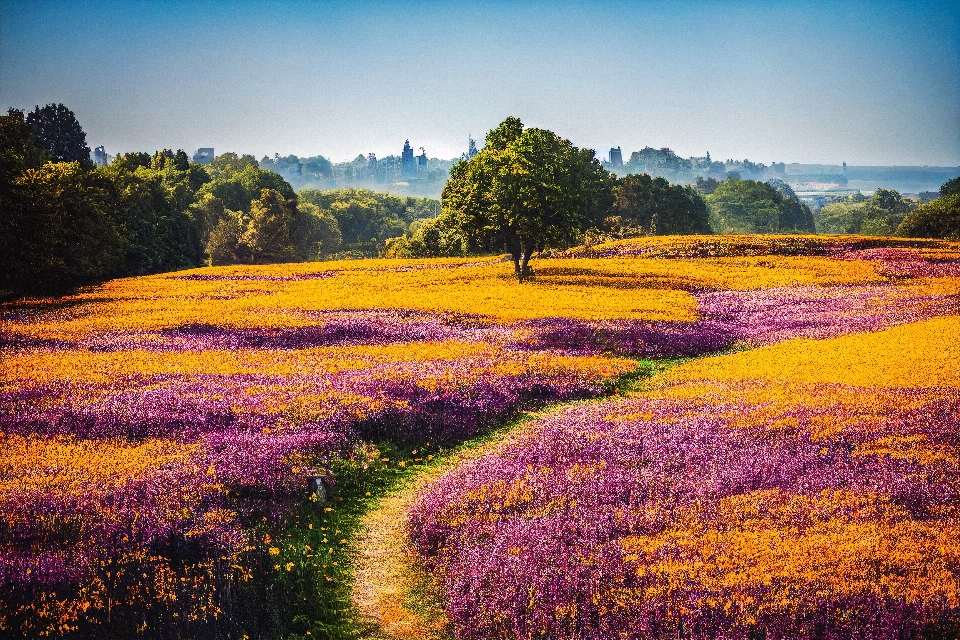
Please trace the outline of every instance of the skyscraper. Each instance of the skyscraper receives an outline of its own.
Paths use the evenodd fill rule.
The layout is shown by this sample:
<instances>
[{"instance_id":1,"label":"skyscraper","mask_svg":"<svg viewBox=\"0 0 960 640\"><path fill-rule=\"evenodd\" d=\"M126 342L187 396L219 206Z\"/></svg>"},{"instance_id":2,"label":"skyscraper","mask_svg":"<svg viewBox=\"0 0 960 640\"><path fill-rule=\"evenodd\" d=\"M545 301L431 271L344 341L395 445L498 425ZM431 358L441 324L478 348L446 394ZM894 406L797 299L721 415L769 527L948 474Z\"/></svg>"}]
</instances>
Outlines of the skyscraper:
<instances>
[{"instance_id":1,"label":"skyscraper","mask_svg":"<svg viewBox=\"0 0 960 640\"><path fill-rule=\"evenodd\" d=\"M417 174L417 164L412 147L410 145L409 140L406 140L402 151L401 160L401 175L406 178L414 178Z\"/></svg>"},{"instance_id":2,"label":"skyscraper","mask_svg":"<svg viewBox=\"0 0 960 640\"><path fill-rule=\"evenodd\" d=\"M100 146L96 147L92 153L92 158L95 165L102 167L108 165L110 155L106 154L104 146Z\"/></svg>"},{"instance_id":3,"label":"skyscraper","mask_svg":"<svg viewBox=\"0 0 960 640\"><path fill-rule=\"evenodd\" d=\"M610 149L609 154L609 162L612 168L623 168L622 154L620 146Z\"/></svg>"},{"instance_id":4,"label":"skyscraper","mask_svg":"<svg viewBox=\"0 0 960 640\"><path fill-rule=\"evenodd\" d=\"M426 153L424 147L420 147L421 154L417 158L417 171L418 175L422 176L426 176L428 169L428 161Z\"/></svg>"}]
</instances>

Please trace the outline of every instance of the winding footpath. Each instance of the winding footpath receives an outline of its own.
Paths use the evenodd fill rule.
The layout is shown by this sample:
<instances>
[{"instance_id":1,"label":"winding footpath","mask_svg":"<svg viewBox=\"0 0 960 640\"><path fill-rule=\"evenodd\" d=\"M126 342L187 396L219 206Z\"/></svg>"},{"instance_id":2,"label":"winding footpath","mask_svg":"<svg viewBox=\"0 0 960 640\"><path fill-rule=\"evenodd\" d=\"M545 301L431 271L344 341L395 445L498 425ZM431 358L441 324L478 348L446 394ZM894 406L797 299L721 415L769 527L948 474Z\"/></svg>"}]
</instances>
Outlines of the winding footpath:
<instances>
[{"instance_id":1,"label":"winding footpath","mask_svg":"<svg viewBox=\"0 0 960 640\"><path fill-rule=\"evenodd\" d=\"M525 433L537 419L579 402L594 402L595 400L555 403L539 411L524 412L518 419L476 441L466 443L409 478L379 501L379 506L361 518L362 534L354 545L354 580L352 598L365 631L362 637L374 640L447 640L451 638L437 583L423 569L415 551L410 547L406 529L407 513L421 492L447 472L468 461L477 458L511 442Z\"/></svg>"}]
</instances>

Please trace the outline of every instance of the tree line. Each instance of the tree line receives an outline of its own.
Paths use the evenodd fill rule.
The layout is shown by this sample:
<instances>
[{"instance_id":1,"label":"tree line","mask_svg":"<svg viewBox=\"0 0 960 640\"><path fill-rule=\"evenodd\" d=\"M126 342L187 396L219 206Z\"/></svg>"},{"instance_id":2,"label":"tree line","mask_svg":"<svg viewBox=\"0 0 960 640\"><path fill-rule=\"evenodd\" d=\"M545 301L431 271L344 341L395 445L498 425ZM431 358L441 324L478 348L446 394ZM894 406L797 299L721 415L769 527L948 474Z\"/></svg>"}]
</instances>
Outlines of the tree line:
<instances>
[{"instance_id":1,"label":"tree line","mask_svg":"<svg viewBox=\"0 0 960 640\"><path fill-rule=\"evenodd\" d=\"M939 197L918 206L912 201L903 199L897 191L879 189L869 198L859 193L853 194L843 201L822 207L816 217L816 227L822 233L853 234L960 239L960 177L951 180L942 185Z\"/></svg>"},{"instance_id":2,"label":"tree line","mask_svg":"<svg viewBox=\"0 0 960 640\"><path fill-rule=\"evenodd\" d=\"M783 182L765 183L731 176L721 183L712 178L700 181L696 188L671 184L665 179L644 174L615 177L595 158L594 150L580 149L548 130L525 127L520 120L510 117L487 135L485 146L479 153L454 165L442 196L443 210L440 216L411 226L407 235L387 242L386 255L401 257L445 256L504 251L511 255L521 281L528 273L531 254L593 241L657 234L760 233L814 232L812 213Z\"/></svg>"},{"instance_id":3,"label":"tree line","mask_svg":"<svg viewBox=\"0 0 960 640\"><path fill-rule=\"evenodd\" d=\"M488 134L483 149L454 165L442 195L442 212L438 217L411 224L405 235L386 241L385 254L391 257L427 257L454 256L505 251L512 257L517 275L522 281L529 273L529 259L535 252L643 235L706 234L836 233L951 238L960 237L960 178L948 182L941 190L941 197L919 207L893 190L880 189L869 198L858 194L846 202L825 207L815 216L784 181L743 179L738 173L726 174L722 181L712 176L699 176L694 185L681 186L647 174L616 176L588 149L580 149L547 129L526 128L520 120L511 116ZM670 166L677 159L667 150L647 150L631 160ZM763 167L744 161L745 170L759 175Z\"/></svg>"},{"instance_id":4,"label":"tree line","mask_svg":"<svg viewBox=\"0 0 960 640\"><path fill-rule=\"evenodd\" d=\"M413 220L438 215L440 202L423 198L400 197L353 189L325 192L305 189L299 196L281 175L261 168L253 156L224 153L207 165L192 164L184 150L118 154L107 167L93 167L85 134L71 111L62 105L46 105L26 114L13 108L0 118L0 295L56 294L114 277L143 275L215 264L303 261L348 255L377 255L388 237L404 234Z\"/></svg>"},{"instance_id":5,"label":"tree line","mask_svg":"<svg viewBox=\"0 0 960 640\"><path fill-rule=\"evenodd\" d=\"M880 190L870 198L861 196L821 209L816 218L783 181L703 177L684 187L646 174L618 177L606 170L589 149L580 149L548 130L528 127L511 117L487 135L485 147L453 165L441 200L396 196L362 189L302 190L298 193L282 175L265 169L253 156L224 153L205 165L191 163L184 150L118 154L107 167L93 167L84 133L72 112L62 105L48 105L26 114L13 108L0 118L0 295L54 294L114 277L142 275L207 265L247 264L377 256L418 258L506 252L513 258L518 277L526 276L532 254L576 245L652 234L729 233L850 233L936 237L960 236L960 187L955 179L944 185L939 198L917 208L894 191ZM291 158L261 162L277 170Z\"/></svg>"}]
</instances>

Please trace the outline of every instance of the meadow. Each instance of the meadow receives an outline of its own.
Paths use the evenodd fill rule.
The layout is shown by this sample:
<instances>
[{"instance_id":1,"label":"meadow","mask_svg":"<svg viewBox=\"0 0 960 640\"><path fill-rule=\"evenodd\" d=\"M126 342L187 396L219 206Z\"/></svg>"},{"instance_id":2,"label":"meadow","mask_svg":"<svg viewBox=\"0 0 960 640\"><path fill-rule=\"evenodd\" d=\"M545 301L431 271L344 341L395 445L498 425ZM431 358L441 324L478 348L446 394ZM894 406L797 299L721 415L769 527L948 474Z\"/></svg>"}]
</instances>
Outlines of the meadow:
<instances>
[{"instance_id":1,"label":"meadow","mask_svg":"<svg viewBox=\"0 0 960 640\"><path fill-rule=\"evenodd\" d=\"M0 306L0 637L331 637L351 630L351 523L395 477L535 407L569 404L529 424L523 435L453 468L422 489L406 516L410 543L437 583L453 638L763 637L861 638L949 636L960 621L960 373L960 244L839 236L696 236L636 239L589 247L534 261L535 277L520 285L500 259L360 260L284 265L215 267L112 281L65 298L24 300ZM308 478L324 477L324 495L307 492Z\"/></svg>"}]
</instances>

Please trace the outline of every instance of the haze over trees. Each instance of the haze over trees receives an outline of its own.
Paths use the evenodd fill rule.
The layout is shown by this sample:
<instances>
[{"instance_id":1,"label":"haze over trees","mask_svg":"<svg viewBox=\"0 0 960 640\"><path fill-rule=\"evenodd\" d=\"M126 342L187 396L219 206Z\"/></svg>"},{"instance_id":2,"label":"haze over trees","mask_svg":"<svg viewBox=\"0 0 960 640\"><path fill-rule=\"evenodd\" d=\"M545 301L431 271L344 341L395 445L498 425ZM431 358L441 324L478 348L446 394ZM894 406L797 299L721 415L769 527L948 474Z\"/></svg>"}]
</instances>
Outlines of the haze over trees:
<instances>
[{"instance_id":1,"label":"haze over trees","mask_svg":"<svg viewBox=\"0 0 960 640\"><path fill-rule=\"evenodd\" d=\"M811 211L796 198L789 186L779 181L773 184L750 180L743 180L732 177L721 182L706 198L710 211L710 226L715 232L726 234L761 233L815 233L815 227Z\"/></svg>"},{"instance_id":2,"label":"haze over trees","mask_svg":"<svg viewBox=\"0 0 960 640\"><path fill-rule=\"evenodd\" d=\"M290 155L283 157L276 153L273 158L265 156L258 162L261 169L274 172L280 175L296 188L332 179L333 175L333 166L331 162L322 156L317 156L299 159L296 155Z\"/></svg>"},{"instance_id":3,"label":"haze over trees","mask_svg":"<svg viewBox=\"0 0 960 640\"><path fill-rule=\"evenodd\" d=\"M655 149L650 147L646 147L638 151L633 152L625 163L620 173L627 174L645 174L655 177L662 177L674 182L692 182L696 176L707 177L723 177L726 172L725 163L713 161L709 153L704 157L682 158L668 148ZM613 167L607 167L613 170L618 170Z\"/></svg>"},{"instance_id":4,"label":"haze over trees","mask_svg":"<svg viewBox=\"0 0 960 640\"><path fill-rule=\"evenodd\" d=\"M456 160L446 160L426 157L426 152L421 150L423 165L420 156L414 158L413 168L408 164L405 169L401 155L390 155L379 158L373 153L359 155L351 161L335 163L320 155L302 159L295 155L281 156L277 153L272 157L264 156L259 162L260 168L278 173L297 190L308 189L323 190L362 189L389 193L402 197L413 196L438 198L449 175L449 171Z\"/></svg>"},{"instance_id":5,"label":"haze over trees","mask_svg":"<svg viewBox=\"0 0 960 640\"><path fill-rule=\"evenodd\" d=\"M818 211L815 220L818 231L822 233L874 235L895 235L899 226L909 212L916 208L916 203L903 199L898 191L879 189L870 197L857 193L850 196L844 201L824 206Z\"/></svg>"}]
</instances>

